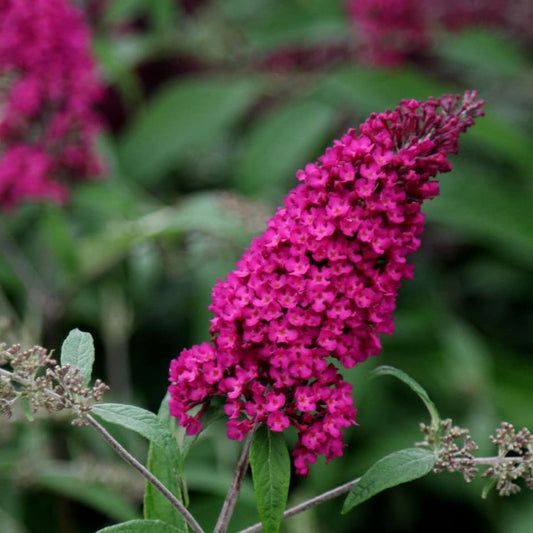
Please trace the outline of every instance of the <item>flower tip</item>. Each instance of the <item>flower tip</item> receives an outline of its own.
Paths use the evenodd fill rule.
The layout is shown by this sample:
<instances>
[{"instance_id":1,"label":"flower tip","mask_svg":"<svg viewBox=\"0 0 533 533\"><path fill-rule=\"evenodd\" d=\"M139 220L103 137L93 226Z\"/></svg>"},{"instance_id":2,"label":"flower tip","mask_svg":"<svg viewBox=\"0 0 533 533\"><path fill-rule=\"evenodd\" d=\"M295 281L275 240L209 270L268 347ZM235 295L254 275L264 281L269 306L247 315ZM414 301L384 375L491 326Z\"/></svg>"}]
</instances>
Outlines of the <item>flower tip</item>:
<instances>
[{"instance_id":1,"label":"flower tip","mask_svg":"<svg viewBox=\"0 0 533 533\"><path fill-rule=\"evenodd\" d=\"M485 115L485 111L481 108L485 105L485 100L478 99L478 90L468 90L464 92L463 101L463 106L468 109L468 113L472 118L483 116Z\"/></svg>"}]
</instances>

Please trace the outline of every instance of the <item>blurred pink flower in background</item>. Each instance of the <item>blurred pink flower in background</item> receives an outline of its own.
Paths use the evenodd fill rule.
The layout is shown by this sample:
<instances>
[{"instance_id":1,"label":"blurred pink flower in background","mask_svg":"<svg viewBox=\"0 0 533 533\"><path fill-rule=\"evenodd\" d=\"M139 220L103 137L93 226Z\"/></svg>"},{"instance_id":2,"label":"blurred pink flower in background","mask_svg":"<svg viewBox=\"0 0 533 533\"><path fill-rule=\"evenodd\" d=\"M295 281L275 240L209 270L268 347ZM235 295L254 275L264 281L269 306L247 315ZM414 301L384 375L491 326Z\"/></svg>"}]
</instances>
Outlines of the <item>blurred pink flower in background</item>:
<instances>
[{"instance_id":1,"label":"blurred pink flower in background","mask_svg":"<svg viewBox=\"0 0 533 533\"><path fill-rule=\"evenodd\" d=\"M0 207L11 208L24 201L48 200L60 203L68 198L70 185L101 174L104 166L95 151L95 137L99 130L99 123L93 109L101 90L90 48L90 36L81 10L67 0L0 0Z\"/></svg>"},{"instance_id":2,"label":"blurred pink flower in background","mask_svg":"<svg viewBox=\"0 0 533 533\"><path fill-rule=\"evenodd\" d=\"M170 412L191 435L200 431L202 415L213 397L223 397L229 438L241 440L256 423L265 422L272 431L282 431L291 425L299 432L293 455L296 472L304 476L319 454L329 460L342 454L343 430L356 422L351 385L344 381L338 367L350 368L381 350L379 334L393 333L392 315L401 281L413 277L413 266L406 262L406 256L418 249L424 224L421 202L439 194L435 174L452 170L447 155L458 152L458 135L473 124L473 118L482 114L475 92L465 94L463 98L448 96L423 102L405 100L395 110L372 115L358 128L343 135L317 160L296 173L302 183L292 190L269 223L263 235L254 240L233 271L212 290L211 344L205 343L185 350L170 363ZM188 413L196 406L202 406L198 412Z\"/></svg>"},{"instance_id":3,"label":"blurred pink flower in background","mask_svg":"<svg viewBox=\"0 0 533 533\"><path fill-rule=\"evenodd\" d=\"M533 21L533 2L529 0L514 0L510 1L494 0L440 0L429 2L413 0L348 0L347 5L348 16L357 32L360 58L369 63L384 66L390 66L402 64L411 56L430 48L433 43L436 30L458 31L466 27L481 26L497 28L510 32L527 41L531 41Z\"/></svg>"}]
</instances>

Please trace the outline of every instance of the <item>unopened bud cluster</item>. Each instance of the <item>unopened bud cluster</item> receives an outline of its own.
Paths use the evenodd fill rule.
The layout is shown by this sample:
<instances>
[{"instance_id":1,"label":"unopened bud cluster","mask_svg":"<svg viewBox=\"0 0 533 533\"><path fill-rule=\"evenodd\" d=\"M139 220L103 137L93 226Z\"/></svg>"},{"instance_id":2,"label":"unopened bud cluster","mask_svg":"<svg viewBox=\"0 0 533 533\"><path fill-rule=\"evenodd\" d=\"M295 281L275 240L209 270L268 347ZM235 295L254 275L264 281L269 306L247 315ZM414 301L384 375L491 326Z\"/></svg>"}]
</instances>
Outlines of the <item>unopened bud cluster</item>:
<instances>
[{"instance_id":1,"label":"unopened bud cluster","mask_svg":"<svg viewBox=\"0 0 533 533\"><path fill-rule=\"evenodd\" d=\"M51 413L66 409L73 409L79 417L73 423L79 424L83 422L84 415L88 413L94 403L100 401L104 393L109 388L102 382L97 379L93 387L84 386L84 379L78 368L67 365L58 365L56 361L50 357L48 351L41 347L37 346L24 350L18 344L7 347L3 342L0 346L0 414L11 418L15 402L22 400L26 402L32 414L37 413L41 408Z\"/></svg>"},{"instance_id":2,"label":"unopened bud cluster","mask_svg":"<svg viewBox=\"0 0 533 533\"><path fill-rule=\"evenodd\" d=\"M446 470L449 472L458 472L462 473L464 478L467 483L471 481L477 473L478 469L475 463L474 452L479 449L477 444L472 440L468 429L453 425L451 418L440 421L439 428L436 432L432 426L427 426L421 423L421 430L424 434L426 438L425 442L438 449L437 458L434 469L435 474Z\"/></svg>"},{"instance_id":3,"label":"unopened bud cluster","mask_svg":"<svg viewBox=\"0 0 533 533\"><path fill-rule=\"evenodd\" d=\"M476 476L480 465L489 466L480 476L495 480L496 488L500 496L507 496L520 492L520 486L516 483L519 479L523 479L527 488L533 491L533 435L526 427L516 432L512 424L503 421L500 426L490 438L493 444L498 447L497 455L492 457L476 458L473 454L479 447L472 439L468 429L453 425L449 418L441 421L437 428L421 424L421 430L425 437L424 441L419 445L433 448L437 456L434 469L435 474L444 471L462 473L466 482L470 482Z\"/></svg>"},{"instance_id":4,"label":"unopened bud cluster","mask_svg":"<svg viewBox=\"0 0 533 533\"><path fill-rule=\"evenodd\" d=\"M523 479L528 489L533 490L533 435L527 428L523 428L517 433L511 423L503 422L496 431L494 436L491 434L491 440L498 448L498 457L509 459L508 461L497 462L488 469L482 476L496 479L497 483L496 487L500 495L506 496L514 494L520 491L520 487L514 482L521 478Z\"/></svg>"}]
</instances>

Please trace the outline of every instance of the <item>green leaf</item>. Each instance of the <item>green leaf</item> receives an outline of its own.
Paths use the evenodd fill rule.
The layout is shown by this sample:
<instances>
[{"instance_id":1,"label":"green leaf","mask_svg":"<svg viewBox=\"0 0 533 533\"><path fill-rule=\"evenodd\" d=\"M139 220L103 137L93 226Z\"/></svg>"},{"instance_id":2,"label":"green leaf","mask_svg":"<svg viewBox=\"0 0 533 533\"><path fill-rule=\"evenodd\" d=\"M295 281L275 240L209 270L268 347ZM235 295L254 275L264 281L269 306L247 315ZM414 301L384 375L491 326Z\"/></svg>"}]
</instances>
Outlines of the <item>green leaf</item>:
<instances>
[{"instance_id":1,"label":"green leaf","mask_svg":"<svg viewBox=\"0 0 533 533\"><path fill-rule=\"evenodd\" d=\"M180 483L182 462L181 455L174 436L172 422L165 399L159 411L159 416L147 410L134 406L119 404L100 404L94 405L91 412L106 421L123 426L138 433L150 441L150 445L148 457L148 468L178 499L182 500ZM156 518L161 519L175 527L177 531L186 532L187 528L184 519L170 504L151 484L147 483L145 490L144 507L145 518Z\"/></svg>"},{"instance_id":2,"label":"green leaf","mask_svg":"<svg viewBox=\"0 0 533 533\"><path fill-rule=\"evenodd\" d=\"M129 520L138 518L138 513L134 506L128 502L121 496L102 483L92 482L85 480L81 482L79 477L71 474L64 474L51 471L46 473L38 474L38 481L40 485L63 495L71 499L81 502L115 520Z\"/></svg>"},{"instance_id":3,"label":"green leaf","mask_svg":"<svg viewBox=\"0 0 533 533\"><path fill-rule=\"evenodd\" d=\"M485 484L482 490L482 494L481 495L482 499L487 499L490 492L496 485L497 483L497 479L493 477L488 480Z\"/></svg>"},{"instance_id":4,"label":"green leaf","mask_svg":"<svg viewBox=\"0 0 533 533\"><path fill-rule=\"evenodd\" d=\"M487 115L482 118L475 128L471 129L462 142L464 146L471 144L482 150L492 158L498 157L508 165L512 166L519 173L523 173L524 177L529 176L530 166L530 157L533 146L531 135L506 118L502 111L489 105L485 110ZM485 182L484 169L482 165L472 167L476 179L468 181L477 182L473 185L479 187ZM454 163L454 169L466 163L467 159L463 157L458 159L458 163ZM494 169L489 167L489 172L495 175L496 179L501 178L501 174L494 173ZM493 187L491 192L495 190L500 193L500 188Z\"/></svg>"},{"instance_id":5,"label":"green leaf","mask_svg":"<svg viewBox=\"0 0 533 533\"><path fill-rule=\"evenodd\" d=\"M40 227L43 231L43 235L54 255L55 263L60 270L58 275L63 282L65 277L68 280L77 273L79 260L77 255L77 251L70 225L63 208L55 205L45 206L40 221Z\"/></svg>"},{"instance_id":6,"label":"green leaf","mask_svg":"<svg viewBox=\"0 0 533 533\"><path fill-rule=\"evenodd\" d=\"M130 405L110 403L103 403L93 405L91 413L108 422L119 425L136 432L157 445L165 447L170 434L168 430L155 414L142 408Z\"/></svg>"},{"instance_id":7,"label":"green leaf","mask_svg":"<svg viewBox=\"0 0 533 533\"><path fill-rule=\"evenodd\" d=\"M173 0L160 0L156 2L150 2L147 4L151 10L149 11L152 30L157 34L165 35L165 32L172 32L176 24L177 20L178 8L176 2Z\"/></svg>"},{"instance_id":8,"label":"green leaf","mask_svg":"<svg viewBox=\"0 0 533 533\"><path fill-rule=\"evenodd\" d=\"M250 77L246 79L235 78L203 79L196 78L167 84L162 91L153 97L125 133L119 145L119 154L126 174L143 183L153 183L178 163L181 158L197 147L205 147L224 135L227 129L240 119L253 101L259 94L263 84L259 78Z\"/></svg>"},{"instance_id":9,"label":"green leaf","mask_svg":"<svg viewBox=\"0 0 533 533\"><path fill-rule=\"evenodd\" d=\"M95 354L93 338L89 333L80 331L79 329L74 329L69 333L62 346L61 353L61 365L69 364L73 367L79 368L82 376L84 386L88 385L91 377Z\"/></svg>"},{"instance_id":10,"label":"green leaf","mask_svg":"<svg viewBox=\"0 0 533 533\"><path fill-rule=\"evenodd\" d=\"M246 233L243 223L239 222L223 205L219 195L211 193L201 193L191 195L174 207L167 207L157 210L133 220L121 220L110 224L100 232L79 243L80 254L82 261L82 269L84 277L90 277L101 273L121 260L130 250L144 242L157 238L174 238L190 231L199 231L204 232L227 239L234 239L238 236Z\"/></svg>"},{"instance_id":11,"label":"green leaf","mask_svg":"<svg viewBox=\"0 0 533 533\"><path fill-rule=\"evenodd\" d=\"M491 394L490 390L491 382L491 354L484 338L479 334L466 322L457 317L450 317L442 321L443 326L441 333L443 344L448 353L446 364L449 368L448 375L452 380L455 390L465 392L473 397L472 405L477 401L482 406L486 405L487 396Z\"/></svg>"},{"instance_id":12,"label":"green leaf","mask_svg":"<svg viewBox=\"0 0 533 533\"><path fill-rule=\"evenodd\" d=\"M523 76L524 71L529 68L529 61L525 50L519 44L518 40L512 40L500 33L488 29L474 28L459 32L443 32L434 51L456 67L460 66L466 69L470 76L476 75L478 80L481 74L489 74L500 79L510 76Z\"/></svg>"},{"instance_id":13,"label":"green leaf","mask_svg":"<svg viewBox=\"0 0 533 533\"><path fill-rule=\"evenodd\" d=\"M434 403L430 399L427 393L423 387L411 377L404 372L394 367L386 365L382 365L374 369L369 376L371 378L389 375L395 377L404 383L409 386L409 388L419 396L424 403L430 414L433 428L439 427L440 417Z\"/></svg>"},{"instance_id":14,"label":"green leaf","mask_svg":"<svg viewBox=\"0 0 533 533\"><path fill-rule=\"evenodd\" d=\"M398 69L381 69L377 70L355 66L341 68L327 76L316 87L317 95L340 108L354 108L363 119L370 112L378 111L396 106L401 99L409 98L422 99L444 93L455 92L454 88L436 82L425 74L418 70L406 68Z\"/></svg>"},{"instance_id":15,"label":"green leaf","mask_svg":"<svg viewBox=\"0 0 533 533\"><path fill-rule=\"evenodd\" d=\"M176 533L180 531L176 527L159 520L133 520L126 522L98 530L97 533Z\"/></svg>"},{"instance_id":16,"label":"green leaf","mask_svg":"<svg viewBox=\"0 0 533 533\"><path fill-rule=\"evenodd\" d=\"M499 174L486 165L473 164L459 158L454 163L453 176L441 181L441 195L437 201L429 203L425 208L429 220L436 221L454 229L458 234L490 246L492 251L508 260L510 255L529 267L533 264L533 220L531 216L531 196L526 187L515 187L511 181L502 180ZM533 147L523 146L531 153ZM490 145L490 152L494 151Z\"/></svg>"},{"instance_id":17,"label":"green leaf","mask_svg":"<svg viewBox=\"0 0 533 533\"><path fill-rule=\"evenodd\" d=\"M105 21L109 23L123 21L126 19L140 15L146 6L145 0L112 0L107 6L105 14Z\"/></svg>"},{"instance_id":18,"label":"green leaf","mask_svg":"<svg viewBox=\"0 0 533 533\"><path fill-rule=\"evenodd\" d=\"M9 514L0 507L0 522L2 525L2 533L25 533L25 529L23 525L19 521L19 520Z\"/></svg>"},{"instance_id":19,"label":"green leaf","mask_svg":"<svg viewBox=\"0 0 533 533\"><path fill-rule=\"evenodd\" d=\"M282 518L286 506L290 479L290 460L283 433L273 432L264 424L259 427L254 436L250 451L250 462L252 470L253 481L258 510L264 533L275 533L279 531Z\"/></svg>"},{"instance_id":20,"label":"green leaf","mask_svg":"<svg viewBox=\"0 0 533 533\"><path fill-rule=\"evenodd\" d=\"M380 492L403 483L425 476L433 469L435 462L435 455L430 451L419 448L409 448L392 453L376 462L360 479L358 483L352 488L343 505L342 514L349 512L355 506L369 499Z\"/></svg>"},{"instance_id":21,"label":"green leaf","mask_svg":"<svg viewBox=\"0 0 533 533\"><path fill-rule=\"evenodd\" d=\"M256 2L246 2L246 8L232 9L225 6L231 3L226 0L219 3L221 9L225 11L227 16L234 18L246 35L251 47L255 50L275 50L292 45L303 47L308 46L323 46L324 42L335 42L349 38L350 30L345 14L339 2L327 2L314 0L302 2L274 2L270 1ZM255 15L239 19L239 14L256 9Z\"/></svg>"},{"instance_id":22,"label":"green leaf","mask_svg":"<svg viewBox=\"0 0 533 533\"><path fill-rule=\"evenodd\" d=\"M28 397L26 396L22 396L19 403L24 415L29 422L33 422L35 418L31 408L31 403Z\"/></svg>"},{"instance_id":23,"label":"green leaf","mask_svg":"<svg viewBox=\"0 0 533 533\"><path fill-rule=\"evenodd\" d=\"M182 501L182 492L180 483L183 477L182 470L182 458L176 440L173 436L175 429L175 418L170 416L167 393L161 404L158 414L158 419L161 425L167 428L171 436L165 442L165 446L158 446L151 441L149 449L147 465L149 470L177 497ZM159 519L176 527L179 532L187 533L187 528L185 520L159 491L151 484L147 482L145 487L144 502L144 519Z\"/></svg>"},{"instance_id":24,"label":"green leaf","mask_svg":"<svg viewBox=\"0 0 533 533\"><path fill-rule=\"evenodd\" d=\"M294 181L294 172L304 165L327 135L327 131L332 127L337 112L330 106L311 101L290 102L285 106L266 115L255 127L246 138L242 151L242 156L236 167L235 182L240 191L253 194L265 198L265 193L273 200L277 199L286 191L289 178Z\"/></svg>"},{"instance_id":25,"label":"green leaf","mask_svg":"<svg viewBox=\"0 0 533 533\"><path fill-rule=\"evenodd\" d=\"M179 437L178 439L182 460L185 461L193 445L198 441L205 430L213 424L227 418L223 410L222 404L215 399L204 412L201 418L202 422L202 431L195 435L187 435L183 427L179 430L182 435L181 440Z\"/></svg>"}]
</instances>

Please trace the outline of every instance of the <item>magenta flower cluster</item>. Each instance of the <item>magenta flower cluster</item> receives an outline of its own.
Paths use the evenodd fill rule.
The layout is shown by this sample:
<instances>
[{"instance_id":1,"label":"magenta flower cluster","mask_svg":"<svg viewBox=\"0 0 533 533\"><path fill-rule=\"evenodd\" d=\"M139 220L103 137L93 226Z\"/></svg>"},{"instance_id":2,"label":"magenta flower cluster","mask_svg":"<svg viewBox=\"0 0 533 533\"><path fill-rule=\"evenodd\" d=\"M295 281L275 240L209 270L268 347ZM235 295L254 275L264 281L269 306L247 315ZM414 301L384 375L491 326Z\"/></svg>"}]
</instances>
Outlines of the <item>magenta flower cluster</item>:
<instances>
[{"instance_id":1,"label":"magenta flower cluster","mask_svg":"<svg viewBox=\"0 0 533 533\"><path fill-rule=\"evenodd\" d=\"M401 280L413 277L413 266L406 262L406 255L417 251L424 222L421 203L438 194L438 184L430 178L452 169L446 155L456 152L459 133L465 131L482 112L474 91L463 97L447 96L422 102L405 100L395 110L371 115L356 131L352 129L335 142L318 160L296 173L301 184L291 191L272 219L263 235L255 239L238 263L236 269L214 287L210 309L214 314L211 324L212 341L184 350L170 365L170 412L191 435L201 431L201 417L212 398L223 397L229 438L241 440L254 424L265 422L271 430L280 432L293 425L299 434L293 454L297 474L305 475L320 453L328 460L343 454L343 430L356 422L351 385L344 381L338 367L350 368L380 351L380 334L393 332L392 314ZM189 410L201 406L193 415Z\"/></svg>"},{"instance_id":2,"label":"magenta flower cluster","mask_svg":"<svg viewBox=\"0 0 533 533\"><path fill-rule=\"evenodd\" d=\"M90 36L82 13L70 0L0 0L0 207L11 208L23 201L49 200L62 203L68 196L68 184L98 175L102 170L102 164L94 150L95 136L99 130L98 121L92 109L101 91L90 49Z\"/></svg>"},{"instance_id":3,"label":"magenta flower cluster","mask_svg":"<svg viewBox=\"0 0 533 533\"><path fill-rule=\"evenodd\" d=\"M417 0L347 0L348 15L356 30L360 48L359 52L362 59L372 64L383 65L400 65L410 56L430 47L434 39L435 30L444 29L450 31L456 31L473 26L485 26L503 29L523 40L531 41L531 28L533 24L533 3L529 0L515 0L511 2L500 0L437 0L430 2L424 2Z\"/></svg>"}]
</instances>

